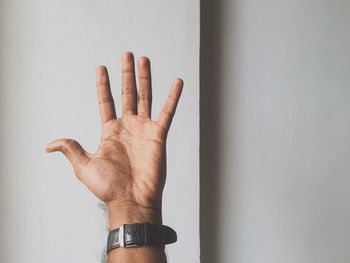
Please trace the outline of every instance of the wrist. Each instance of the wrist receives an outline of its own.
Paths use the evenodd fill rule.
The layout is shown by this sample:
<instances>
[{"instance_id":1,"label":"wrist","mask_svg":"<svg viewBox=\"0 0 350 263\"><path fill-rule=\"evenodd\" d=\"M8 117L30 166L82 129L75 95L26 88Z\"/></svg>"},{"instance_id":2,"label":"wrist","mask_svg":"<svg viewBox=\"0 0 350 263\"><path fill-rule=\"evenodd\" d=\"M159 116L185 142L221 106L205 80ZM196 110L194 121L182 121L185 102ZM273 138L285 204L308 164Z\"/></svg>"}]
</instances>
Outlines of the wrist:
<instances>
[{"instance_id":1,"label":"wrist","mask_svg":"<svg viewBox=\"0 0 350 263\"><path fill-rule=\"evenodd\" d=\"M107 204L109 224L109 231L113 230L123 224L140 223L147 222L155 224L162 224L162 216L161 207L155 208L144 207L134 203L125 203L127 204L113 203L113 201Z\"/></svg>"}]
</instances>

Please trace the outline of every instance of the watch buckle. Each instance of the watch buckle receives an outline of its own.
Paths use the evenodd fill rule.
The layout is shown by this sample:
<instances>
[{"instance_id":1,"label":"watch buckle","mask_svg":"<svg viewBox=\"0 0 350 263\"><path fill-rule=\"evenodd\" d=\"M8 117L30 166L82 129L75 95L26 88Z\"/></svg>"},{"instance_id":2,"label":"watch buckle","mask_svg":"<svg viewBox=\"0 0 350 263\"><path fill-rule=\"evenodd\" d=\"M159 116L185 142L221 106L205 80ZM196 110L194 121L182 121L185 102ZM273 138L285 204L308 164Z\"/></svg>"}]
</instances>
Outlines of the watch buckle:
<instances>
[{"instance_id":1,"label":"watch buckle","mask_svg":"<svg viewBox=\"0 0 350 263\"><path fill-rule=\"evenodd\" d=\"M119 243L120 247L125 247L125 241L124 228L124 224L120 226L118 236Z\"/></svg>"},{"instance_id":2,"label":"watch buckle","mask_svg":"<svg viewBox=\"0 0 350 263\"><path fill-rule=\"evenodd\" d=\"M134 244L125 244L125 226L124 224L119 227L118 238L120 247L139 247L148 243L150 235L150 224L148 223L145 223L141 224L134 224L137 225L143 225L144 237L143 244L138 244L140 243Z\"/></svg>"}]
</instances>

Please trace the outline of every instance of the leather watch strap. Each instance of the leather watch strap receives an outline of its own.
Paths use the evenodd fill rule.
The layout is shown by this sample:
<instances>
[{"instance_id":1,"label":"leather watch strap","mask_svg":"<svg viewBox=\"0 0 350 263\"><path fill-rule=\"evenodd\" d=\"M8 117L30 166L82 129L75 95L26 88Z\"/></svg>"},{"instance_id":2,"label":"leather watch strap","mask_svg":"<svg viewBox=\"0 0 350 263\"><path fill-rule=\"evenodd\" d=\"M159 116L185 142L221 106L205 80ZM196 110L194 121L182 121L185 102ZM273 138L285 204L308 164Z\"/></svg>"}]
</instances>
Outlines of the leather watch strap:
<instances>
[{"instance_id":1,"label":"leather watch strap","mask_svg":"<svg viewBox=\"0 0 350 263\"><path fill-rule=\"evenodd\" d=\"M168 226L164 225L160 225L148 223L135 223L133 224L125 224L120 227L109 232L108 236L107 245L107 253L109 253L111 249L122 247L136 247L148 245L152 245L163 246L167 244L173 243L177 241L177 234L173 229Z\"/></svg>"}]
</instances>

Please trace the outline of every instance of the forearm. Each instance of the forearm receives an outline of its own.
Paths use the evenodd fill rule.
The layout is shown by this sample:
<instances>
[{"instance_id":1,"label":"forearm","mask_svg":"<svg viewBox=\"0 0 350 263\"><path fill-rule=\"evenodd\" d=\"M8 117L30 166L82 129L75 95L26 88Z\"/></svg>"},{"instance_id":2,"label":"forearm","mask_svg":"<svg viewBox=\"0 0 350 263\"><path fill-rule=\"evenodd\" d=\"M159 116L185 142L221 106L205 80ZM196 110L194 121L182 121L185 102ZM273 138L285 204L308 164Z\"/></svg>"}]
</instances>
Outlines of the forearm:
<instances>
[{"instance_id":1,"label":"forearm","mask_svg":"<svg viewBox=\"0 0 350 263\"><path fill-rule=\"evenodd\" d=\"M111 204L107 205L108 210L109 226L109 231L119 227L122 224L139 223L147 222L157 224L162 224L162 215L160 210L149 209L130 205L126 206L122 206ZM130 263L128 262L136 263L166 263L166 257L164 247L150 246L143 246L145 247L129 248L117 248L110 251L108 255L107 263Z\"/></svg>"}]
</instances>

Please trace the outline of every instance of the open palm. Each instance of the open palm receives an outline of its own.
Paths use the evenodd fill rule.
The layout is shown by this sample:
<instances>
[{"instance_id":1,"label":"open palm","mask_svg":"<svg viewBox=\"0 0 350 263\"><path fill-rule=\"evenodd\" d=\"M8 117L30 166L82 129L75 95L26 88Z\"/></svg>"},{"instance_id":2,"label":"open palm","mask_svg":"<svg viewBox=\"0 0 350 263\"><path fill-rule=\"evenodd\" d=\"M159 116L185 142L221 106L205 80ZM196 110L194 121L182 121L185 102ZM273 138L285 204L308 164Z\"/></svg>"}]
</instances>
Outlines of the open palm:
<instances>
[{"instance_id":1,"label":"open palm","mask_svg":"<svg viewBox=\"0 0 350 263\"><path fill-rule=\"evenodd\" d=\"M99 66L96 73L97 77L96 84L102 122L102 133L100 146L94 155L87 153L76 140L68 139L57 139L46 146L46 152L60 151L64 153L71 162L77 178L85 184L99 199L107 204L113 202L121 205L130 203L143 207L160 209L162 194L166 178L166 139L183 87L182 79L176 79L173 83L165 103L155 122L151 118L152 94L150 60L145 57L141 57L138 62L139 82L139 91L137 93L135 73L134 58L132 52L125 52L122 58L122 107L123 113L122 117L117 118L107 70L105 66Z\"/></svg>"}]
</instances>

